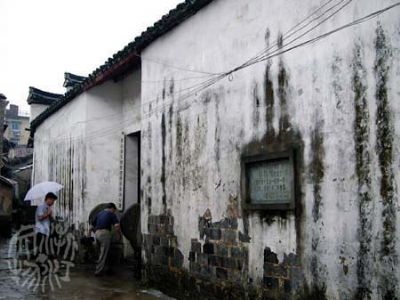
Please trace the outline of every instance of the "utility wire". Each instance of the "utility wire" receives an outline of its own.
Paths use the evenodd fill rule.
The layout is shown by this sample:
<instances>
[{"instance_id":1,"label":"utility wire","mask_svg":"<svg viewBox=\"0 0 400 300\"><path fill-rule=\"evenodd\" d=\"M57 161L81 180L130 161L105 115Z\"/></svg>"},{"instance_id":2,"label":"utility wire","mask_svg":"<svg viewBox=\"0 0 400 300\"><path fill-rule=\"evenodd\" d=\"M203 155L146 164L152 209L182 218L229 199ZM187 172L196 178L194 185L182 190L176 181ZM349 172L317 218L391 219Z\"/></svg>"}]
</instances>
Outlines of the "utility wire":
<instances>
[{"instance_id":1,"label":"utility wire","mask_svg":"<svg viewBox=\"0 0 400 300\"><path fill-rule=\"evenodd\" d=\"M286 47L309 33L319 27L324 23L333 17L341 11L354 0L349 0L331 14L326 17L320 21L315 25L297 37L284 44L285 48ZM258 57L251 59L247 62L233 69L226 73L228 75L260 61L267 55L269 54L269 51L277 46L277 42L274 46L270 47L265 50L263 55L261 55ZM329 12L337 6L344 2L343 0L328 9L321 15L314 19L310 22L300 28L287 36L282 38L282 42L308 26L309 25L323 16L328 12ZM280 49L275 50L277 53Z\"/></svg>"},{"instance_id":2,"label":"utility wire","mask_svg":"<svg viewBox=\"0 0 400 300\"><path fill-rule=\"evenodd\" d=\"M231 76L235 72L256 61L257 57L254 57L243 64L233 69L218 76L209 79L205 81L191 87L179 90L177 93L188 90L189 92L180 97L179 100L186 99L221 80L227 76ZM346 0L341 0L337 3L323 11L320 15L314 18L309 22L302 26L296 30L295 29L301 25L320 11L335 0L330 0L300 22L287 31L288 34L282 36L282 41L292 36L309 25L313 22L321 18L333 9L345 1ZM307 31L300 36L291 41L283 46L285 47L302 37L316 28L331 18L347 6L353 0L348 0L346 3L333 13L324 19ZM276 42L275 44L263 50L258 56L265 52L267 52L279 44ZM162 110L169 104L164 104L157 108L152 110L153 112ZM147 101L146 104L149 104L153 102L158 100L157 98L151 101Z\"/></svg>"},{"instance_id":3,"label":"utility wire","mask_svg":"<svg viewBox=\"0 0 400 300\"><path fill-rule=\"evenodd\" d=\"M255 62L249 65L244 67L245 68L257 63L261 62L280 55L306 45L314 43L331 35L338 32L348 28L368 21L380 15L385 12L390 10L400 5L400 1L394 4L380 10L374 12L363 17L329 31L314 38L305 41L289 48L278 52L271 55L266 56Z\"/></svg>"},{"instance_id":4,"label":"utility wire","mask_svg":"<svg viewBox=\"0 0 400 300\"><path fill-rule=\"evenodd\" d=\"M125 120L118 122L110 126L103 127L88 133L83 133L76 135L72 136L68 136L68 133L67 133L56 138L50 140L46 139L40 140L48 142L51 141L55 142L68 141L75 142L73 141L78 141L83 138L90 140L91 137L96 136L100 133L107 135L114 132L115 129L119 131L123 126L127 125L132 121L129 119ZM108 116L103 116L83 121L79 121L71 125L72 129L77 125L82 123L86 123L107 118L107 119L111 118L117 118L115 117L121 118L121 113L115 113L117 114L112 114ZM128 98L129 108L132 109L132 114L138 105L138 103L133 103L130 98Z\"/></svg>"},{"instance_id":5,"label":"utility wire","mask_svg":"<svg viewBox=\"0 0 400 300\"><path fill-rule=\"evenodd\" d=\"M335 0L330 0L314 11L308 16L304 19L295 25L282 35L282 43L287 39L295 34L305 28L313 22L324 15L338 5L339 5L345 1L346 0L342 0L326 10L322 12L322 14L315 18L311 18L318 13L324 8L334 1ZM242 65L242 66L247 64L255 60L261 56L262 55L276 47L279 46L279 45L277 40L274 44L264 49L255 56L251 58L243 64ZM310 19L312 20L308 22L304 25L301 25L304 23ZM300 25L300 28L296 28L299 27Z\"/></svg>"},{"instance_id":6,"label":"utility wire","mask_svg":"<svg viewBox=\"0 0 400 300\"><path fill-rule=\"evenodd\" d=\"M179 102L189 98L195 94L203 90L219 81L247 65L249 62L254 63L250 60L237 68L228 72L222 73L216 74L218 73L207 73L212 75L203 76L206 77L211 76L211 78L187 88L184 88L173 94L180 94L187 91L184 95L179 96ZM287 36L283 36L282 41L292 36L316 20L320 18L337 6L344 2L346 0L342 0L332 6L328 8L324 11L318 16L314 18L310 21L296 30L295 29L313 16L335 0L331 0L324 4L300 22L287 31ZM303 36L312 30L318 27L318 26L332 17L351 2L353 0L349 0L346 4L312 28L302 35ZM164 104L144 114L145 115L153 114L156 112L161 111L168 105ZM192 71L197 72L199 71L186 69L165 64L158 62L156 63L170 67L173 67L177 69L182 69L186 71ZM151 101L147 101L146 104L149 105L154 102L158 101L158 98ZM267 51L277 45L276 43L274 46L270 47L260 53ZM157 61L150 59L146 59L150 61L156 62ZM297 38L289 43L291 43L298 39ZM135 56L142 57L137 55Z\"/></svg>"},{"instance_id":7,"label":"utility wire","mask_svg":"<svg viewBox=\"0 0 400 300\"><path fill-rule=\"evenodd\" d=\"M234 69L230 71L225 73L225 76L222 76L222 78L212 83L205 85L207 87L226 77L233 73L256 64L270 59L288 52L301 47L314 43L331 35L338 32L348 28L368 21L400 5L400 1L394 4L380 10L374 12L363 17L329 31L314 38L310 39L298 44L286 49L281 49L269 55L264 56L258 60Z\"/></svg>"},{"instance_id":8,"label":"utility wire","mask_svg":"<svg viewBox=\"0 0 400 300\"><path fill-rule=\"evenodd\" d=\"M357 25L368 21L396 7L400 6L400 1L394 4L360 18L313 38L312 38L286 49L281 49L270 54L261 57L256 60L252 61L247 64L243 64L239 67L235 68L230 71L215 77L199 84L193 87L187 88L196 93L203 90L219 81L233 73L245 68L249 67L253 65L270 59L296 49L307 45L312 44L329 36L343 30ZM114 124L111 128L107 129L102 128L97 131L92 132L89 137L89 141L95 138L106 136L113 133L112 129L116 129L120 130L120 128L116 128ZM154 114L154 111L148 113L146 117L142 117L141 121L142 120L149 118ZM104 133L100 136L96 136L98 135L92 133L96 133L100 131ZM175 110L174 113L182 111L180 110ZM126 122L131 120L125 120L121 125ZM346 5L353 0L349 1L344 4ZM337 11L333 14L335 14L339 11ZM318 24L312 28L315 28ZM306 31L310 33L310 30ZM340 9L344 8L342 6ZM304 36L305 32L302 36Z\"/></svg>"},{"instance_id":9,"label":"utility wire","mask_svg":"<svg viewBox=\"0 0 400 300\"><path fill-rule=\"evenodd\" d=\"M134 55L143 60L146 60L156 64L162 65L167 67L183 71L197 73L209 75L220 75L220 73L216 73L199 70L186 68L182 67L176 66L158 61L154 59L149 58L145 58L138 54L134 54Z\"/></svg>"},{"instance_id":10,"label":"utility wire","mask_svg":"<svg viewBox=\"0 0 400 300\"><path fill-rule=\"evenodd\" d=\"M189 99L193 95L203 90L221 80L231 73L213 73L171 65L149 58L144 58L137 54L134 55L142 59L171 68L172 68L188 72L206 74L203 76L171 80L172 81L181 81L204 78L209 78L204 81L187 88L181 89L176 93L188 92L178 98L181 102L186 99ZM325 14L334 7L343 2L345 0L342 0L333 6L324 11L321 15L313 19L305 25L295 31L295 29L322 10L335 0L330 0L324 4L311 13L311 14L288 30L283 38L286 39L293 35L311 23ZM104 118L111 118L118 117L119 114L106 116L84 121L79 121L72 125L75 126ZM137 83L154 83L165 82L168 80L152 81L147 81L141 80ZM156 110L148 111L147 115L153 114L157 111L161 111L165 105L157 107ZM57 140L67 140L71 138L65 135L64 136L58 137ZM52 125L54 125L56 121L64 116L67 112L65 110L59 118L55 119ZM158 98L154 100L145 103L149 105L153 102L158 101ZM260 52L260 54L253 59L256 59L268 49L267 49ZM98 130L104 133L105 128ZM79 135L75 138L79 139ZM247 63L252 61L250 59Z\"/></svg>"}]
</instances>

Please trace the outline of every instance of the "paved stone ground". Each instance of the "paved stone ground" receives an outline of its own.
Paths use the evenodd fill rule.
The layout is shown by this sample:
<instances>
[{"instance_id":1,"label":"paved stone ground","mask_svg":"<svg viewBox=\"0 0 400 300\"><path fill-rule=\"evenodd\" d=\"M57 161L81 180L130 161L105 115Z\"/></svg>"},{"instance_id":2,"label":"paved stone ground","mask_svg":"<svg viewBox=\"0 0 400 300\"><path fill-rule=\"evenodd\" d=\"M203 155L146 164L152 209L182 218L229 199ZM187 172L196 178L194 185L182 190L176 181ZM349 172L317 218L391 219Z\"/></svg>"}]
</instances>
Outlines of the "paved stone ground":
<instances>
[{"instance_id":1,"label":"paved stone ground","mask_svg":"<svg viewBox=\"0 0 400 300\"><path fill-rule=\"evenodd\" d=\"M18 299L38 300L51 299L89 299L94 299L98 300L103 299L115 299L120 300L131 299L135 300L172 299L155 290L142 290L138 283L133 278L133 274L127 270L123 270L117 274L119 275L100 277L95 277L91 271L71 267L70 282L60 280L60 288L56 281L52 281L54 286L53 291L47 281L45 285L40 286L36 291L33 291L26 286L22 286L24 281L19 278L12 273L9 268L9 263L13 261L13 255L9 250L9 240L2 239L0 242L0 300L5 299L9 300Z\"/></svg>"}]
</instances>

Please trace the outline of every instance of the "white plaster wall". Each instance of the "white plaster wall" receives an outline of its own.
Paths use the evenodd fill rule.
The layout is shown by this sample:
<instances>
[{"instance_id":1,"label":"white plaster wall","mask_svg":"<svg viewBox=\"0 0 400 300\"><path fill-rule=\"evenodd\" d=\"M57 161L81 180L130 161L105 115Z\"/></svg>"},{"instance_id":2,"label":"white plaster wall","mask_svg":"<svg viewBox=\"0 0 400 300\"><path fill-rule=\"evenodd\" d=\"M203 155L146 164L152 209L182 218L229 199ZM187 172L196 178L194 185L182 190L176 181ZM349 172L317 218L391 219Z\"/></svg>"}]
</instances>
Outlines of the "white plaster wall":
<instances>
[{"instance_id":1,"label":"white plaster wall","mask_svg":"<svg viewBox=\"0 0 400 300\"><path fill-rule=\"evenodd\" d=\"M87 137L86 142L88 146L87 159L87 168L88 188L89 186L86 205L92 209L99 203L113 202L117 204L118 200L119 184L119 173L121 140L123 127L121 123L122 115L121 88L121 84L108 81L103 84L87 92L88 102L87 111L88 109Z\"/></svg>"},{"instance_id":2,"label":"white plaster wall","mask_svg":"<svg viewBox=\"0 0 400 300\"><path fill-rule=\"evenodd\" d=\"M30 123L33 120L45 110L47 109L48 105L36 104L31 104L30 107Z\"/></svg>"},{"instance_id":3,"label":"white plaster wall","mask_svg":"<svg viewBox=\"0 0 400 300\"><path fill-rule=\"evenodd\" d=\"M55 204L57 215L61 216L77 224L84 214L84 201L86 190L86 175L85 171L86 157L86 145L84 141L86 136L85 128L86 130L85 122L87 115L87 102L86 95L82 94L76 99L68 104L48 118L42 125L37 128L34 138L34 153L33 184L39 183L43 181L57 181L65 187L59 194L60 198Z\"/></svg>"},{"instance_id":4,"label":"white plaster wall","mask_svg":"<svg viewBox=\"0 0 400 300\"><path fill-rule=\"evenodd\" d=\"M261 138L266 133L265 81L266 61L233 74L231 82L226 78L205 90L187 98L188 89L208 78L189 79L205 75L181 70L184 68L216 73L226 71L242 63L268 45L277 42L278 34L285 32L321 5L322 1L307 1L218 0L212 3L182 24L153 43L142 54L142 187L143 191L142 228L147 231L147 215L171 212L175 219L174 231L178 238L179 249L188 257L191 238L199 238L198 219L209 207L215 222L225 217L229 198L240 198L240 157L245 146ZM373 298L383 298L385 282L394 280L396 296L400 269L384 257L381 247L383 236L382 200L379 194L381 177L376 148L377 133L374 64L376 53L374 42L378 20L383 27L393 53L390 59L390 75L387 83L394 134L392 167L395 183L399 185L399 92L397 83L399 79L399 34L398 8L378 18L340 32L316 43L293 51L271 61L270 75L273 83L275 98L273 124L275 133L279 133L279 122L282 111L279 98L278 81L279 63L283 64L288 75L287 109L292 131L300 132L304 145L301 198L304 209L300 222L302 237L297 236L294 214L290 214L285 220L277 217L270 226L256 213L249 216L250 246L250 275L257 283L263 279L263 249L269 246L282 262L283 255L294 252L300 255L305 277L309 285L325 286L328 299L348 299L354 296L361 284L357 272L360 248L360 204L356 170L354 93L352 85L352 67L356 42L363 48L363 65L366 71L369 138L367 143L370 154L372 209L365 217L372 223L368 257L378 260L366 267ZM351 3L339 14L308 35L307 39L326 32L395 2L391 0L371 0ZM322 139L324 173L320 185L321 193L320 217L314 220L315 201L313 191L316 184L309 167L313 159L312 136L319 131ZM163 188L161 181L163 149L166 157L166 207L162 204ZM396 199L394 224L399 224L398 204ZM399 245L396 238L395 254L399 255ZM257 109L255 95L262 101ZM162 123L166 129L164 137Z\"/></svg>"},{"instance_id":5,"label":"white plaster wall","mask_svg":"<svg viewBox=\"0 0 400 300\"><path fill-rule=\"evenodd\" d=\"M90 211L99 203L119 201L120 182L119 175L121 163L121 140L125 131L140 131L140 86L136 80L140 80L140 71L131 74L122 80L115 82L111 80L80 95L47 119L40 125L35 133L34 155L35 159L34 168L34 183L49 180L55 180L66 186L64 199L72 199L64 205L64 200L60 201L60 214L71 219L76 223L86 223ZM71 150L72 158L68 156Z\"/></svg>"},{"instance_id":6,"label":"white plaster wall","mask_svg":"<svg viewBox=\"0 0 400 300\"><path fill-rule=\"evenodd\" d=\"M141 130L141 69L139 68L134 70L126 77L121 81L122 89L122 96L123 126L125 134L129 134L137 132Z\"/></svg>"}]
</instances>

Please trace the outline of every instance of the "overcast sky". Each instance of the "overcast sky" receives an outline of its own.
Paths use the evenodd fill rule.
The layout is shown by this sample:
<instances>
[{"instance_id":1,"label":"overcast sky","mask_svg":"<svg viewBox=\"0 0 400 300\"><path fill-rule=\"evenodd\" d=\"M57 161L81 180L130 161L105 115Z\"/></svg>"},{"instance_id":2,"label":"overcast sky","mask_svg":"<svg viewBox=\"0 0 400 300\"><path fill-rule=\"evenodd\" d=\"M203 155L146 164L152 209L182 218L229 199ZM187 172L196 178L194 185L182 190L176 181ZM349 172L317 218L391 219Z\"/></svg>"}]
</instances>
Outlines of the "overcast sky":
<instances>
[{"instance_id":1,"label":"overcast sky","mask_svg":"<svg viewBox=\"0 0 400 300\"><path fill-rule=\"evenodd\" d=\"M121 49L149 26L159 19L183 0L51 0L0 0L0 92L7 96L9 102L22 106L22 109L28 111L29 107L26 102L29 85L51 92L64 93L63 80L65 71L80 75L87 75L106 61L106 59Z\"/></svg>"}]
</instances>

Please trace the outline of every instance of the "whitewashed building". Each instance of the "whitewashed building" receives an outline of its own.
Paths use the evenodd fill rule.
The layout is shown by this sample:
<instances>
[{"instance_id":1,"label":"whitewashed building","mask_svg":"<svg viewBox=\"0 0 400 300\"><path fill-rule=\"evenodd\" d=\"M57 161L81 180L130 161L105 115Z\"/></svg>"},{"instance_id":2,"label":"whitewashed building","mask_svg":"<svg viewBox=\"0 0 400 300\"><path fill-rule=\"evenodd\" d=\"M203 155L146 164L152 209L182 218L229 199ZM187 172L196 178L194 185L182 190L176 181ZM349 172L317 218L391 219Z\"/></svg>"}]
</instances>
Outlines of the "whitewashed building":
<instances>
[{"instance_id":1,"label":"whitewashed building","mask_svg":"<svg viewBox=\"0 0 400 300\"><path fill-rule=\"evenodd\" d=\"M35 149L34 181L56 179L67 186L58 207L76 225L85 224L89 211L100 202L116 202L122 210L140 201L143 239L142 255L146 276L179 297L318 299L396 299L400 297L398 256L400 249L398 234L399 219L400 87L396 84L400 78L400 6L393 0L341 1L188 0L181 4L67 93L62 100L51 106L32 122Z\"/></svg>"}]
</instances>

